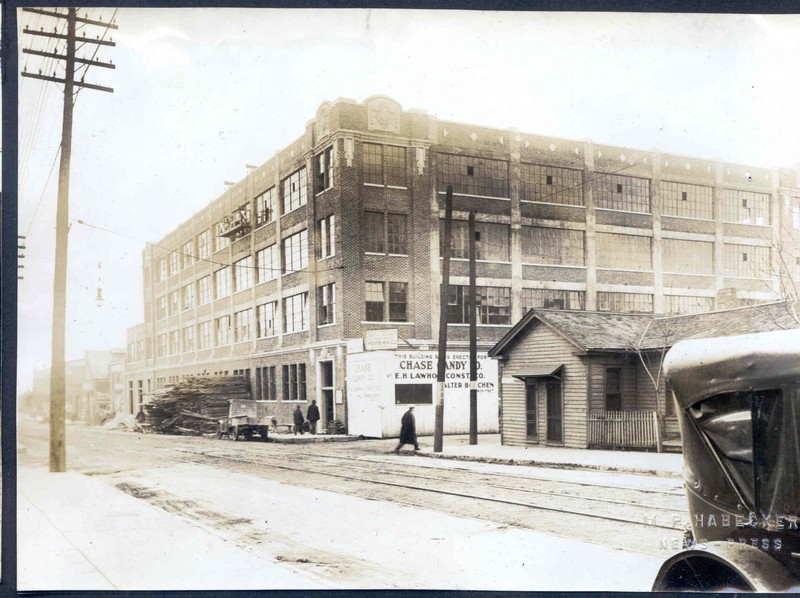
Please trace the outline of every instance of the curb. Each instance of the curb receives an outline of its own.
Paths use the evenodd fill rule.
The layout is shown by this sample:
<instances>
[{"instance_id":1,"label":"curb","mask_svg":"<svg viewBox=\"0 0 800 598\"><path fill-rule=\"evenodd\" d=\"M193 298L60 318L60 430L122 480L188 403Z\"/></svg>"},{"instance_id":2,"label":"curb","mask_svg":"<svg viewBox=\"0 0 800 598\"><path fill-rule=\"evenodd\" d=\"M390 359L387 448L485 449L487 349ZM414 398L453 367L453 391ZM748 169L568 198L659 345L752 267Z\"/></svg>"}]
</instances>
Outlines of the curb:
<instances>
[{"instance_id":1,"label":"curb","mask_svg":"<svg viewBox=\"0 0 800 598\"><path fill-rule=\"evenodd\" d=\"M268 442L287 444L303 444L325 442L349 442L362 440L365 438L358 436L333 436L311 435L310 434L297 437L293 436L284 437L284 435L279 436L271 435L268 436Z\"/></svg>"},{"instance_id":2,"label":"curb","mask_svg":"<svg viewBox=\"0 0 800 598\"><path fill-rule=\"evenodd\" d=\"M430 458L483 463L509 465L515 465L567 470L585 470L601 472L622 473L672 478L678 480L683 479L682 474L677 472L631 467L619 467L600 465L540 461L530 460L521 460L493 457L477 457L461 455L449 455L425 452L416 452L417 455Z\"/></svg>"}]
</instances>

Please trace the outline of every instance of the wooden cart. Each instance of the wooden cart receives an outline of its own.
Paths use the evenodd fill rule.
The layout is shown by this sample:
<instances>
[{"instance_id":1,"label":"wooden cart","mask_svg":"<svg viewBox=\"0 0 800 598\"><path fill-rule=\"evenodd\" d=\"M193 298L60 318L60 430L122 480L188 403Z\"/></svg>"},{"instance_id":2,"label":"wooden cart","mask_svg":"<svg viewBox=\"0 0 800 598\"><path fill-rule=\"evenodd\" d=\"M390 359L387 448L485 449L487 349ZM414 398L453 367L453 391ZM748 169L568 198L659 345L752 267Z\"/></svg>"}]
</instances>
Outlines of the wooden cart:
<instances>
[{"instance_id":1,"label":"wooden cart","mask_svg":"<svg viewBox=\"0 0 800 598\"><path fill-rule=\"evenodd\" d=\"M219 430L216 437L228 436L235 441L241 438L248 440L258 437L263 441L268 441L268 429L272 418L267 412L269 402L243 399L229 399L229 416L219 420Z\"/></svg>"}]
</instances>

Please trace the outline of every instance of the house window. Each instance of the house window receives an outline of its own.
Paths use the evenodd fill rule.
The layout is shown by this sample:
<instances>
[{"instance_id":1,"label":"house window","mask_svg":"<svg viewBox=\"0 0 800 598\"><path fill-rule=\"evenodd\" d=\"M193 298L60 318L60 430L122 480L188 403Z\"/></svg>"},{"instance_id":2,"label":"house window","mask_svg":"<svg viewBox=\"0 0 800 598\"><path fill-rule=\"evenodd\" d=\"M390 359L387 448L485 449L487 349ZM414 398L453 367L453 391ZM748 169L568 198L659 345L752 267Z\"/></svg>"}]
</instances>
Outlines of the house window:
<instances>
[{"instance_id":1,"label":"house window","mask_svg":"<svg viewBox=\"0 0 800 598\"><path fill-rule=\"evenodd\" d=\"M365 285L366 305L366 321L386 321L403 322L407 321L407 282L381 282L367 281ZM385 300L388 292L388 302ZM388 315L386 311L388 306Z\"/></svg>"},{"instance_id":2,"label":"house window","mask_svg":"<svg viewBox=\"0 0 800 598\"><path fill-rule=\"evenodd\" d=\"M476 291L476 320L478 324L487 325L507 325L511 323L511 289L507 287L499 287L477 286ZM450 285L447 312L448 323L459 324L469 323L469 314L467 302L469 294L469 287L461 285Z\"/></svg>"},{"instance_id":3,"label":"house window","mask_svg":"<svg viewBox=\"0 0 800 598\"><path fill-rule=\"evenodd\" d=\"M714 251L712 242L682 240L676 239L663 239L663 272L672 273L710 275L714 274Z\"/></svg>"},{"instance_id":4,"label":"house window","mask_svg":"<svg viewBox=\"0 0 800 598\"><path fill-rule=\"evenodd\" d=\"M285 333L292 333L307 330L308 325L307 299L308 295L307 291L283 299L283 328Z\"/></svg>"},{"instance_id":5,"label":"house window","mask_svg":"<svg viewBox=\"0 0 800 598\"><path fill-rule=\"evenodd\" d=\"M307 174L305 168L302 168L283 180L283 214L286 214L307 204Z\"/></svg>"},{"instance_id":6,"label":"house window","mask_svg":"<svg viewBox=\"0 0 800 598\"><path fill-rule=\"evenodd\" d=\"M445 154L439 154L437 169L439 185L438 191L444 193L448 185L453 185L453 193L460 194L504 198L509 198L508 171L508 163L505 161L474 157Z\"/></svg>"},{"instance_id":7,"label":"house window","mask_svg":"<svg viewBox=\"0 0 800 598\"><path fill-rule=\"evenodd\" d=\"M537 264L583 266L585 262L584 231L555 228L524 226L521 229L521 239L522 259L523 263Z\"/></svg>"},{"instance_id":8,"label":"house window","mask_svg":"<svg viewBox=\"0 0 800 598\"><path fill-rule=\"evenodd\" d=\"M229 314L215 319L215 330L216 346L222 346L230 344L231 340L230 336L231 326L231 318Z\"/></svg>"},{"instance_id":9,"label":"house window","mask_svg":"<svg viewBox=\"0 0 800 598\"><path fill-rule=\"evenodd\" d=\"M653 295L649 294L613 292L597 292L597 299L598 311L603 311L621 313L653 313Z\"/></svg>"},{"instance_id":10,"label":"house window","mask_svg":"<svg viewBox=\"0 0 800 598\"><path fill-rule=\"evenodd\" d=\"M176 355L181 353L181 346L180 342L181 338L181 330L174 330L169 333L170 339L170 355Z\"/></svg>"},{"instance_id":11,"label":"house window","mask_svg":"<svg viewBox=\"0 0 800 598\"><path fill-rule=\"evenodd\" d=\"M251 336L253 310L249 308L244 310L234 313L234 342L241 342L250 340Z\"/></svg>"},{"instance_id":12,"label":"house window","mask_svg":"<svg viewBox=\"0 0 800 598\"><path fill-rule=\"evenodd\" d=\"M158 321L167 317L167 297L168 296L164 295L157 299L156 314Z\"/></svg>"},{"instance_id":13,"label":"house window","mask_svg":"<svg viewBox=\"0 0 800 598\"><path fill-rule=\"evenodd\" d=\"M183 310L188 310L194 307L195 294L195 290L194 283L189 283L182 288L183 304Z\"/></svg>"},{"instance_id":14,"label":"house window","mask_svg":"<svg viewBox=\"0 0 800 598\"><path fill-rule=\"evenodd\" d=\"M198 348L202 350L205 349L209 349L211 346L212 336L212 332L211 321L204 321L199 323L198 328Z\"/></svg>"},{"instance_id":15,"label":"house window","mask_svg":"<svg viewBox=\"0 0 800 598\"><path fill-rule=\"evenodd\" d=\"M302 363L298 364L282 365L283 383L283 401L297 401L301 402L306 401L306 364Z\"/></svg>"},{"instance_id":16,"label":"house window","mask_svg":"<svg viewBox=\"0 0 800 598\"><path fill-rule=\"evenodd\" d=\"M384 307L385 303L384 286L383 282L374 282L366 281L366 321L384 321Z\"/></svg>"},{"instance_id":17,"label":"house window","mask_svg":"<svg viewBox=\"0 0 800 598\"><path fill-rule=\"evenodd\" d=\"M203 230L197 237L198 257L201 259L206 259L210 257L211 251L211 235L209 230Z\"/></svg>"},{"instance_id":18,"label":"house window","mask_svg":"<svg viewBox=\"0 0 800 598\"><path fill-rule=\"evenodd\" d=\"M405 188L407 184L406 163L406 148L395 146L385 146L369 143L363 143L362 172L364 183L375 185L401 187Z\"/></svg>"},{"instance_id":19,"label":"house window","mask_svg":"<svg viewBox=\"0 0 800 598\"><path fill-rule=\"evenodd\" d=\"M335 324L335 312L336 302L335 283L332 283L318 287L318 321L317 325Z\"/></svg>"},{"instance_id":20,"label":"house window","mask_svg":"<svg viewBox=\"0 0 800 598\"><path fill-rule=\"evenodd\" d=\"M578 206L584 206L582 175L582 170L569 169L529 164L521 164L520 174L521 178L521 199L525 201L531 201Z\"/></svg>"},{"instance_id":21,"label":"house window","mask_svg":"<svg viewBox=\"0 0 800 598\"><path fill-rule=\"evenodd\" d=\"M283 239L283 273L290 273L303 269L307 267L308 252L307 229L301 231Z\"/></svg>"},{"instance_id":22,"label":"house window","mask_svg":"<svg viewBox=\"0 0 800 598\"><path fill-rule=\"evenodd\" d=\"M168 278L167 267L167 263L166 258L161 258L159 261L159 281L163 281Z\"/></svg>"},{"instance_id":23,"label":"house window","mask_svg":"<svg viewBox=\"0 0 800 598\"><path fill-rule=\"evenodd\" d=\"M384 213L365 211L366 227L366 251L372 253L385 253L384 230Z\"/></svg>"},{"instance_id":24,"label":"house window","mask_svg":"<svg viewBox=\"0 0 800 598\"><path fill-rule=\"evenodd\" d=\"M234 292L239 292L251 288L253 284L253 256L248 256L234 263Z\"/></svg>"},{"instance_id":25,"label":"house window","mask_svg":"<svg viewBox=\"0 0 800 598\"><path fill-rule=\"evenodd\" d=\"M387 214L387 250L389 254L404 255L408 254L407 245L406 227L407 217L405 214L390 214Z\"/></svg>"},{"instance_id":26,"label":"house window","mask_svg":"<svg viewBox=\"0 0 800 598\"><path fill-rule=\"evenodd\" d=\"M335 255L335 216L332 214L318 221L318 258L323 259Z\"/></svg>"},{"instance_id":27,"label":"house window","mask_svg":"<svg viewBox=\"0 0 800 598\"><path fill-rule=\"evenodd\" d=\"M275 279L280 271L280 266L278 256L278 248L277 243L260 250L256 253L256 260L259 284Z\"/></svg>"},{"instance_id":28,"label":"house window","mask_svg":"<svg viewBox=\"0 0 800 598\"><path fill-rule=\"evenodd\" d=\"M184 243L182 250L182 266L184 270L194 263L194 242L195 241L191 240Z\"/></svg>"},{"instance_id":29,"label":"house window","mask_svg":"<svg viewBox=\"0 0 800 598\"><path fill-rule=\"evenodd\" d=\"M574 291L551 289L539 289L523 288L521 291L521 304L523 314L534 308L553 309L581 310L585 309L585 292L581 291Z\"/></svg>"},{"instance_id":30,"label":"house window","mask_svg":"<svg viewBox=\"0 0 800 598\"><path fill-rule=\"evenodd\" d=\"M183 329L183 348L184 352L192 352L195 350L194 343L194 326L188 326Z\"/></svg>"},{"instance_id":31,"label":"house window","mask_svg":"<svg viewBox=\"0 0 800 598\"><path fill-rule=\"evenodd\" d=\"M205 305L211 301L211 279L210 274L201 278L197 280L198 288L198 305Z\"/></svg>"},{"instance_id":32,"label":"house window","mask_svg":"<svg viewBox=\"0 0 800 598\"><path fill-rule=\"evenodd\" d=\"M668 295L665 296L666 302L666 309L668 314L691 314L712 311L714 307L714 300L710 297Z\"/></svg>"},{"instance_id":33,"label":"house window","mask_svg":"<svg viewBox=\"0 0 800 598\"><path fill-rule=\"evenodd\" d=\"M169 305L168 307L170 317L176 315L179 313L180 300L180 293L179 289L174 291L170 292L169 297Z\"/></svg>"},{"instance_id":34,"label":"house window","mask_svg":"<svg viewBox=\"0 0 800 598\"><path fill-rule=\"evenodd\" d=\"M274 221L275 217L275 188L273 187L262 193L255 198L256 214L256 227L258 227L268 223Z\"/></svg>"},{"instance_id":35,"label":"house window","mask_svg":"<svg viewBox=\"0 0 800 598\"><path fill-rule=\"evenodd\" d=\"M476 222L476 260L508 262L510 259L509 246L510 225L481 222ZM451 257L465 259L469 258L469 229L467 221L453 220L451 231ZM444 222L443 218L440 222L440 256L444 253Z\"/></svg>"},{"instance_id":36,"label":"house window","mask_svg":"<svg viewBox=\"0 0 800 598\"><path fill-rule=\"evenodd\" d=\"M766 279L770 277L772 271L770 261L770 247L725 243L723 250L724 265L723 272L726 276L743 278Z\"/></svg>"},{"instance_id":37,"label":"house window","mask_svg":"<svg viewBox=\"0 0 800 598\"><path fill-rule=\"evenodd\" d=\"M651 213L650 200L650 181L646 179L611 174L597 173L592 182L594 198L598 208L645 213Z\"/></svg>"},{"instance_id":38,"label":"house window","mask_svg":"<svg viewBox=\"0 0 800 598\"><path fill-rule=\"evenodd\" d=\"M643 271L652 270L651 243L651 237L611 233L596 233L597 249L597 268Z\"/></svg>"},{"instance_id":39,"label":"house window","mask_svg":"<svg viewBox=\"0 0 800 598\"><path fill-rule=\"evenodd\" d=\"M214 246L213 251L217 252L230 246L231 240L222 234L227 231L228 223L227 225L228 219L226 218L216 223L213 228L214 233L213 238Z\"/></svg>"},{"instance_id":40,"label":"house window","mask_svg":"<svg viewBox=\"0 0 800 598\"><path fill-rule=\"evenodd\" d=\"M276 386L276 366L265 366L267 367L256 368L256 392L259 400L273 401L277 401Z\"/></svg>"},{"instance_id":41,"label":"house window","mask_svg":"<svg viewBox=\"0 0 800 598\"><path fill-rule=\"evenodd\" d=\"M180 268L179 266L180 260L179 261L180 256L177 251L170 252L170 275L173 276L179 272Z\"/></svg>"},{"instance_id":42,"label":"house window","mask_svg":"<svg viewBox=\"0 0 800 598\"><path fill-rule=\"evenodd\" d=\"M662 181L661 186L663 201L663 211L665 215L709 220L713 219L713 199L711 187L666 181Z\"/></svg>"},{"instance_id":43,"label":"house window","mask_svg":"<svg viewBox=\"0 0 800 598\"><path fill-rule=\"evenodd\" d=\"M163 357L167 356L167 345L168 341L167 338L167 334L160 334L157 338L157 357Z\"/></svg>"},{"instance_id":44,"label":"house window","mask_svg":"<svg viewBox=\"0 0 800 598\"><path fill-rule=\"evenodd\" d=\"M622 393L621 368L611 367L605 368L605 411L622 411Z\"/></svg>"},{"instance_id":45,"label":"house window","mask_svg":"<svg viewBox=\"0 0 800 598\"><path fill-rule=\"evenodd\" d=\"M730 189L723 189L723 218L725 222L759 225L770 225L770 198L769 194L749 191Z\"/></svg>"},{"instance_id":46,"label":"house window","mask_svg":"<svg viewBox=\"0 0 800 598\"><path fill-rule=\"evenodd\" d=\"M273 301L257 306L257 315L258 337L261 338L277 335L276 321L277 301Z\"/></svg>"},{"instance_id":47,"label":"house window","mask_svg":"<svg viewBox=\"0 0 800 598\"><path fill-rule=\"evenodd\" d=\"M334 149L332 145L326 149L315 157L316 180L315 185L315 191L319 193L333 186L333 159Z\"/></svg>"},{"instance_id":48,"label":"house window","mask_svg":"<svg viewBox=\"0 0 800 598\"><path fill-rule=\"evenodd\" d=\"M230 294L231 282L231 268L227 266L214 272L215 286L215 299L218 299L226 297Z\"/></svg>"}]
</instances>

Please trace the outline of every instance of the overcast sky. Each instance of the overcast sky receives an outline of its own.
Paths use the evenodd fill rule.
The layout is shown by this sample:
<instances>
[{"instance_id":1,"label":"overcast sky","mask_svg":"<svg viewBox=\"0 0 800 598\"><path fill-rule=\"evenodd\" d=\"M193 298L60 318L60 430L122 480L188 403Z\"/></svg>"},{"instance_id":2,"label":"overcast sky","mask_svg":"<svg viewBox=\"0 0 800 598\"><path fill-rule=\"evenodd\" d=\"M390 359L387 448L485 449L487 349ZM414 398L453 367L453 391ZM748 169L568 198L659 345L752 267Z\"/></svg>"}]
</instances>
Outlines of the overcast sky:
<instances>
[{"instance_id":1,"label":"overcast sky","mask_svg":"<svg viewBox=\"0 0 800 598\"><path fill-rule=\"evenodd\" d=\"M116 63L116 70L90 68L85 81L114 87L114 94L81 90L75 108L69 215L73 221L69 239L67 359L82 358L84 350L124 347L126 328L143 320L141 254L146 241L157 241L225 191L224 181L238 181L246 175L245 164L261 164L300 135L323 101L346 97L361 101L377 93L395 98L405 109L418 108L442 119L563 137L760 166L793 166L800 163L800 76L800 20L797 16L604 14L255 9L118 9L114 48L102 48L96 57ZM55 160L61 133L62 90L55 84L22 78L20 82L19 233L28 236L24 275L19 291L19 389L30 389L33 369L49 366L58 164ZM23 27L53 29L56 20L19 12L20 46L43 49L46 40L22 33ZM19 66L35 72L43 66L40 59L21 54ZM89 17L111 19L114 9L89 9ZM104 298L102 308L95 304L99 276ZM88 37L103 33L99 28L86 28Z\"/></svg>"}]
</instances>

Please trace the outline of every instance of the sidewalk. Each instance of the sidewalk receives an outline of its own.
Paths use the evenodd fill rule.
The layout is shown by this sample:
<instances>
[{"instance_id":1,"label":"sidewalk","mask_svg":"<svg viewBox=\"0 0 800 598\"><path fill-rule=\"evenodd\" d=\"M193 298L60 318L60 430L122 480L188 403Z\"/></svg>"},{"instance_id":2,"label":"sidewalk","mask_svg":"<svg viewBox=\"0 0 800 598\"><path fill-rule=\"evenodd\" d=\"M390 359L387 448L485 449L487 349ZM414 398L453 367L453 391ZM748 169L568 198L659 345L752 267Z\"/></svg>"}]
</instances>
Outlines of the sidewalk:
<instances>
[{"instance_id":1,"label":"sidewalk","mask_svg":"<svg viewBox=\"0 0 800 598\"><path fill-rule=\"evenodd\" d=\"M508 464L566 469L577 469L638 474L678 478L682 478L683 455L675 453L662 453L635 451L620 451L576 449L557 447L540 446L518 447L500 445L500 434L478 434L478 445L469 445L469 435L448 435L443 437L443 449L441 453L433 453L433 437L419 437L421 450L417 454L428 457L502 464Z\"/></svg>"}]
</instances>

